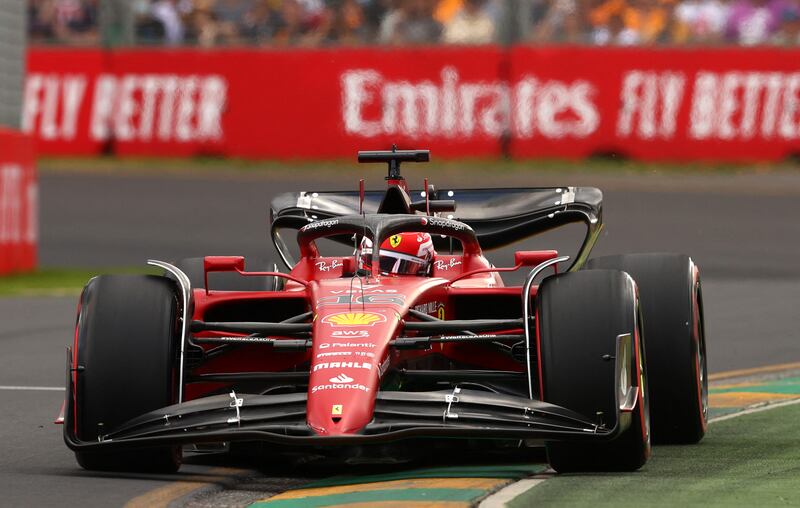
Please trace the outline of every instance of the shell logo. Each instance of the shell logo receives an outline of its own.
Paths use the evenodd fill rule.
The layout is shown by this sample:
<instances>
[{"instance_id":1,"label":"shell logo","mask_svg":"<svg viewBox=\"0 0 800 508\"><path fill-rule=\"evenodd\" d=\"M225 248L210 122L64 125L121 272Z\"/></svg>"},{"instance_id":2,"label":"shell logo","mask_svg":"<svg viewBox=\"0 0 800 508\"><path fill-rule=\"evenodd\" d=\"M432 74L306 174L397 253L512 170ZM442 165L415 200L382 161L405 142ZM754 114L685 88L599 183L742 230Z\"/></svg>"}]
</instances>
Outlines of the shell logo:
<instances>
[{"instance_id":1,"label":"shell logo","mask_svg":"<svg viewBox=\"0 0 800 508\"><path fill-rule=\"evenodd\" d=\"M380 314L371 312L343 312L326 316L322 321L333 326L371 326L379 322L386 322L386 317Z\"/></svg>"}]
</instances>

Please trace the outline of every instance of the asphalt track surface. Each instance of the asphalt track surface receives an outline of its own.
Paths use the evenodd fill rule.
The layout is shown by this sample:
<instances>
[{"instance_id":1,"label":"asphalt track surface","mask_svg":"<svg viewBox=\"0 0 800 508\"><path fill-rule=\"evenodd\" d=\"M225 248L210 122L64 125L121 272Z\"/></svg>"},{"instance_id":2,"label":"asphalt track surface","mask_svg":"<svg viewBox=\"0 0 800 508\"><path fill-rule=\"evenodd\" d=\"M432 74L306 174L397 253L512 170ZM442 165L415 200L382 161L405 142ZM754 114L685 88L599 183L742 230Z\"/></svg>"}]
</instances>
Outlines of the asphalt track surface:
<instances>
[{"instance_id":1,"label":"asphalt track surface","mask_svg":"<svg viewBox=\"0 0 800 508\"><path fill-rule=\"evenodd\" d=\"M516 173L470 175L463 184L452 171L435 178L440 187L516 186L589 184L604 188L606 229L594 253L669 251L689 253L702 268L707 325L710 372L800 361L800 221L800 176L794 174L671 176L552 174L527 175ZM303 178L293 174L178 175L65 173L44 172L41 176L41 264L45 266L119 266L139 264L149 258L172 259L209 254L271 255L267 239L268 202L273 194L284 191L352 188L357 175L318 173ZM200 483L216 470L200 463L185 465L178 476L118 475L90 473L80 470L61 440L61 429L51 424L64 397L60 391L0 389L0 506L62 505L115 506L175 480ZM0 298L0 387L61 387L64 382L65 346L71 342L76 297ZM304 473L277 468L268 474L271 488L278 492ZM367 187L381 186L380 175L372 174ZM510 259L510 252L502 252L496 262Z\"/></svg>"}]
</instances>

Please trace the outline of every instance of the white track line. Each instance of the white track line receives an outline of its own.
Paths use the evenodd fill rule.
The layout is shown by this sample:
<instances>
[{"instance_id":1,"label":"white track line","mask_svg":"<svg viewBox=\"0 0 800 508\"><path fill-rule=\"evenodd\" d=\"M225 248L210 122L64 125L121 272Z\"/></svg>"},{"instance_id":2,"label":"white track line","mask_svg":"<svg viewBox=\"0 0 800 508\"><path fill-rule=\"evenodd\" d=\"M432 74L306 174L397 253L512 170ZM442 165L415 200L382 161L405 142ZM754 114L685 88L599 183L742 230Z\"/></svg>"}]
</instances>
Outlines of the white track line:
<instances>
[{"instance_id":1,"label":"white track line","mask_svg":"<svg viewBox=\"0 0 800 508\"><path fill-rule=\"evenodd\" d=\"M546 477L536 477L536 476L515 482L500 490L480 502L477 508L502 508L509 502L518 496L530 489L545 481Z\"/></svg>"},{"instance_id":2,"label":"white track line","mask_svg":"<svg viewBox=\"0 0 800 508\"><path fill-rule=\"evenodd\" d=\"M545 474L543 475L538 475L513 483L484 499L478 506L478 508L503 508L510 501L545 481L550 475ZM774 403L761 403L744 410L718 417L707 420L709 424L727 420L746 415L765 411L781 407L800 404L800 398L791 400Z\"/></svg>"},{"instance_id":3,"label":"white track line","mask_svg":"<svg viewBox=\"0 0 800 508\"><path fill-rule=\"evenodd\" d=\"M725 415L710 419L708 423L714 423L727 420L741 416L765 411L768 410L781 407L788 406L800 403L800 399L794 399L790 400L772 403L762 403L741 411Z\"/></svg>"},{"instance_id":4,"label":"white track line","mask_svg":"<svg viewBox=\"0 0 800 508\"><path fill-rule=\"evenodd\" d=\"M63 387L58 387L36 386L0 386L0 390L15 391L63 391L66 389Z\"/></svg>"}]
</instances>

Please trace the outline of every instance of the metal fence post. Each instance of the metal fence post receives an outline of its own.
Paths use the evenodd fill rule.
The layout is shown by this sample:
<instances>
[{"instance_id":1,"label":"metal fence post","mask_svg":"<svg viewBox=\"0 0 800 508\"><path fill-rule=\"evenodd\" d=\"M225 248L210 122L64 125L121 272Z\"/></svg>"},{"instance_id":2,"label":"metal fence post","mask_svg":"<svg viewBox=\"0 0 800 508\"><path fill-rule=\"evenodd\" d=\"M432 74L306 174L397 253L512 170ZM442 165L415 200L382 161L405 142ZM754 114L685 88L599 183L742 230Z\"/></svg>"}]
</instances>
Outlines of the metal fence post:
<instances>
[{"instance_id":1,"label":"metal fence post","mask_svg":"<svg viewBox=\"0 0 800 508\"><path fill-rule=\"evenodd\" d=\"M99 28L102 45L106 47L131 46L135 43L134 28L134 15L131 1L127 0L102 0L99 4Z\"/></svg>"}]
</instances>

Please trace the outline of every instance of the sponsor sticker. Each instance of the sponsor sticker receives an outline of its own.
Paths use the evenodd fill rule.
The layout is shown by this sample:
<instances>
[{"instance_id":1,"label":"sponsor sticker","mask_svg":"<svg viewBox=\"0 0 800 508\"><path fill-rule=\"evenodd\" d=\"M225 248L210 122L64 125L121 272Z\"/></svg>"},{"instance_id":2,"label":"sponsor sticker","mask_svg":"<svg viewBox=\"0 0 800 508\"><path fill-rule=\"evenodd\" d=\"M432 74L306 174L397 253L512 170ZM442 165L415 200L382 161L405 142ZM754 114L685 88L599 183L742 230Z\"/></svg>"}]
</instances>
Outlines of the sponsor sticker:
<instances>
[{"instance_id":1,"label":"sponsor sticker","mask_svg":"<svg viewBox=\"0 0 800 508\"><path fill-rule=\"evenodd\" d=\"M361 357L374 358L375 354L371 352L357 351L334 351L330 352L324 352L316 354L316 358L325 358L347 356L357 356Z\"/></svg>"},{"instance_id":2,"label":"sponsor sticker","mask_svg":"<svg viewBox=\"0 0 800 508\"><path fill-rule=\"evenodd\" d=\"M462 262L454 258L449 258L451 260L447 261L438 260L434 261L434 265L437 270L444 270L446 271L451 269L462 264Z\"/></svg>"},{"instance_id":3,"label":"sponsor sticker","mask_svg":"<svg viewBox=\"0 0 800 508\"><path fill-rule=\"evenodd\" d=\"M373 343L363 342L359 343L349 342L345 342L341 343L337 342L330 343L323 343L319 344L319 349L340 348L374 348L376 345Z\"/></svg>"},{"instance_id":4,"label":"sponsor sticker","mask_svg":"<svg viewBox=\"0 0 800 508\"><path fill-rule=\"evenodd\" d=\"M360 296L356 296L351 294L323 297L317 300L317 307L333 305L373 304L380 305L404 305L405 299L405 295L397 294L387 295L389 294L368 294Z\"/></svg>"},{"instance_id":5,"label":"sponsor sticker","mask_svg":"<svg viewBox=\"0 0 800 508\"><path fill-rule=\"evenodd\" d=\"M336 330L332 332L332 337L351 337L366 338L370 336L369 331L367 330Z\"/></svg>"},{"instance_id":6,"label":"sponsor sticker","mask_svg":"<svg viewBox=\"0 0 800 508\"><path fill-rule=\"evenodd\" d=\"M398 291L394 289L381 288L375 285L364 285L363 287L359 285L355 287L352 291L349 289L336 290L332 290L329 292L336 295L341 294L348 294L355 293L362 294L385 293L397 293Z\"/></svg>"},{"instance_id":7,"label":"sponsor sticker","mask_svg":"<svg viewBox=\"0 0 800 508\"><path fill-rule=\"evenodd\" d=\"M328 352L318 353L315 358L324 358L342 356L351 356L353 352L349 351L336 351L332 352Z\"/></svg>"},{"instance_id":8,"label":"sponsor sticker","mask_svg":"<svg viewBox=\"0 0 800 508\"><path fill-rule=\"evenodd\" d=\"M372 312L342 312L326 316L322 321L322 322L335 327L360 326L372 326L376 323L382 323L386 322L386 318L384 315Z\"/></svg>"},{"instance_id":9,"label":"sponsor sticker","mask_svg":"<svg viewBox=\"0 0 800 508\"><path fill-rule=\"evenodd\" d=\"M303 232L320 228L330 228L334 226L339 224L339 219L329 219L313 222L304 226L299 230Z\"/></svg>"},{"instance_id":10,"label":"sponsor sticker","mask_svg":"<svg viewBox=\"0 0 800 508\"><path fill-rule=\"evenodd\" d=\"M325 261L316 262L315 265L318 271L324 272L328 272L334 270L343 266L342 262L338 260L333 260L329 263Z\"/></svg>"},{"instance_id":11,"label":"sponsor sticker","mask_svg":"<svg viewBox=\"0 0 800 508\"><path fill-rule=\"evenodd\" d=\"M427 225L446 228L454 230L470 230L469 226L461 222L456 221L437 217L425 217L421 218L421 225Z\"/></svg>"},{"instance_id":12,"label":"sponsor sticker","mask_svg":"<svg viewBox=\"0 0 800 508\"><path fill-rule=\"evenodd\" d=\"M351 383L354 379L350 377L343 373L328 380L332 383Z\"/></svg>"},{"instance_id":13,"label":"sponsor sticker","mask_svg":"<svg viewBox=\"0 0 800 508\"><path fill-rule=\"evenodd\" d=\"M311 394L316 393L321 391L349 389L358 390L369 393L371 389L360 383L342 382L339 381L340 377L338 376L335 378L331 378L330 382L331 384L318 385L311 387ZM344 377L349 379L346 375Z\"/></svg>"},{"instance_id":14,"label":"sponsor sticker","mask_svg":"<svg viewBox=\"0 0 800 508\"><path fill-rule=\"evenodd\" d=\"M325 362L314 365L313 370L315 372L320 370L331 369L342 369L346 368L371 370L372 366L370 363L354 362ZM347 381L341 381L344 382L349 382Z\"/></svg>"},{"instance_id":15,"label":"sponsor sticker","mask_svg":"<svg viewBox=\"0 0 800 508\"><path fill-rule=\"evenodd\" d=\"M413 310L427 314L434 314L438 308L442 304L438 302L428 302L416 305Z\"/></svg>"},{"instance_id":16,"label":"sponsor sticker","mask_svg":"<svg viewBox=\"0 0 800 508\"><path fill-rule=\"evenodd\" d=\"M223 341L235 342L248 343L265 343L270 344L276 342L276 340L272 338L268 337L261 337L239 336L224 336L216 338Z\"/></svg>"},{"instance_id":17,"label":"sponsor sticker","mask_svg":"<svg viewBox=\"0 0 800 508\"><path fill-rule=\"evenodd\" d=\"M331 411L331 415L336 416L342 415L343 413L343 405L339 404L333 404L332 407Z\"/></svg>"},{"instance_id":18,"label":"sponsor sticker","mask_svg":"<svg viewBox=\"0 0 800 508\"><path fill-rule=\"evenodd\" d=\"M421 304L414 307L416 311L431 315L435 315L439 319L445 319L445 305L441 302L429 302Z\"/></svg>"}]
</instances>

